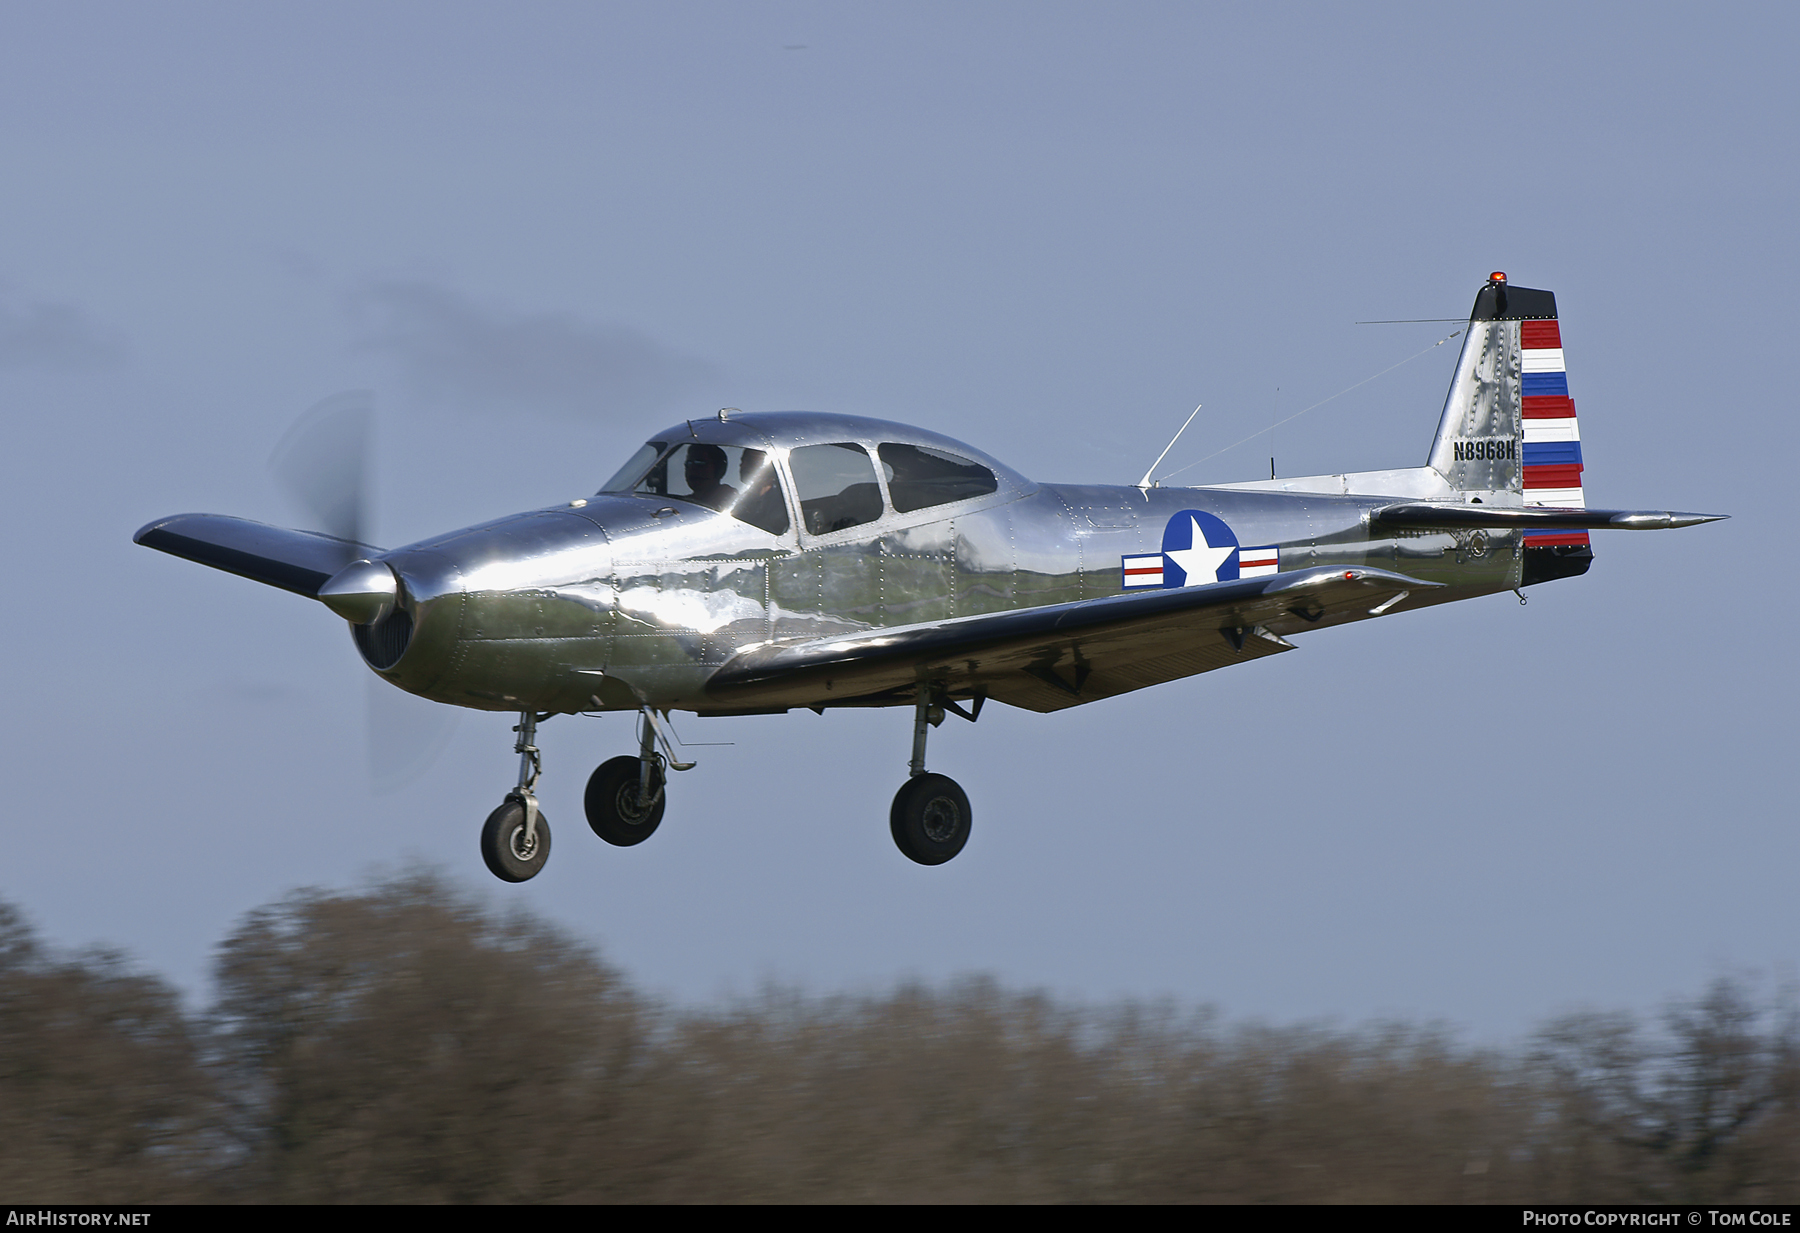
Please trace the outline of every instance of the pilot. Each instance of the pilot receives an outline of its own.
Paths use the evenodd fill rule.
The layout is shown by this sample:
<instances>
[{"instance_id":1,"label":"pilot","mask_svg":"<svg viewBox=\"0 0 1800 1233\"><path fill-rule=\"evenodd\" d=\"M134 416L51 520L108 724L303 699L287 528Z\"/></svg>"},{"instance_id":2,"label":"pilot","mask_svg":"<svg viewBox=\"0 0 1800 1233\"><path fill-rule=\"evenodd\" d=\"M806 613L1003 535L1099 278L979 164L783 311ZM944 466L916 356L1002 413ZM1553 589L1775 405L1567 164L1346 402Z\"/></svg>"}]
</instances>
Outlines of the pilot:
<instances>
[{"instance_id":1,"label":"pilot","mask_svg":"<svg viewBox=\"0 0 1800 1233\"><path fill-rule=\"evenodd\" d=\"M716 510L729 510L737 496L737 490L721 481L729 466L725 451L720 446L709 444L696 444L688 448L684 464L684 477L693 500Z\"/></svg>"},{"instance_id":2,"label":"pilot","mask_svg":"<svg viewBox=\"0 0 1800 1233\"><path fill-rule=\"evenodd\" d=\"M775 534L784 533L788 528L787 512L778 484L776 469L765 452L753 449L745 449L738 464L743 495L732 513L746 522Z\"/></svg>"}]
</instances>

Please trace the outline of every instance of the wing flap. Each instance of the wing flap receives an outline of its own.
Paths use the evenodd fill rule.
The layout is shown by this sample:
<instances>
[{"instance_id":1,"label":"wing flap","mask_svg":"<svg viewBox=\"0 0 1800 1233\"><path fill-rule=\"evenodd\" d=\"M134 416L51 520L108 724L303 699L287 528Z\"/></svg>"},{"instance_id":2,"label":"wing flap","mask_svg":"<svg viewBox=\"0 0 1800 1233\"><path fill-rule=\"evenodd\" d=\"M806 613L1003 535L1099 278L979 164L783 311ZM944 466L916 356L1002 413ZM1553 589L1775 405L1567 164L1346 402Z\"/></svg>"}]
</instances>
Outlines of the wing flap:
<instances>
[{"instance_id":1,"label":"wing flap","mask_svg":"<svg viewBox=\"0 0 1800 1233\"><path fill-rule=\"evenodd\" d=\"M314 599L322 585L351 561L379 554L378 548L313 532L277 528L238 517L208 514L186 514L160 519L141 528L133 537L136 543Z\"/></svg>"},{"instance_id":2,"label":"wing flap","mask_svg":"<svg viewBox=\"0 0 1800 1233\"><path fill-rule=\"evenodd\" d=\"M1083 641L1066 647L1036 648L1026 654L992 659L987 680L981 682L993 699L1040 713L1059 710L1294 649L1294 644L1260 626L1233 626L1229 631L1202 626L1177 634L1171 630L1155 641L1174 642L1179 638L1189 644L1171 653L1146 655L1143 649L1154 641L1148 636L1129 646L1120 640ZM924 675L936 676L928 667Z\"/></svg>"},{"instance_id":3,"label":"wing flap","mask_svg":"<svg viewBox=\"0 0 1800 1233\"><path fill-rule=\"evenodd\" d=\"M1438 586L1384 570L1315 567L1266 577L1131 594L752 649L729 659L708 682L707 694L722 705L816 705L821 698L860 699L909 691L921 678L941 681L953 690L983 688L996 699L1033 710L1058 710L1293 648L1268 627L1298 628L1360 607L1359 617L1387 610L1404 594Z\"/></svg>"}]
</instances>

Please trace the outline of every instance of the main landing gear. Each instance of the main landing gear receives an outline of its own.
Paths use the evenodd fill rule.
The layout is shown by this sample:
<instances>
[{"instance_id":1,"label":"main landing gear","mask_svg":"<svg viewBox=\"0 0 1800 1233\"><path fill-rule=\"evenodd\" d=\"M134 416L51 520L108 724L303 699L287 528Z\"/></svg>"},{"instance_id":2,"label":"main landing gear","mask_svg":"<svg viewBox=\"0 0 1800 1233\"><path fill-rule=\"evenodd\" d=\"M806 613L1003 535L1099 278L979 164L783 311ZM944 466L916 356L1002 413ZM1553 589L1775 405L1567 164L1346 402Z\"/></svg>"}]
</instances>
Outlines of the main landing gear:
<instances>
[{"instance_id":1,"label":"main landing gear","mask_svg":"<svg viewBox=\"0 0 1800 1233\"><path fill-rule=\"evenodd\" d=\"M977 717L986 696L977 695L970 710L941 695L928 682L919 685L915 711L913 747L909 779L897 792L890 810L890 833L903 855L922 865L941 865L958 855L968 840L972 819L968 798L959 785L947 776L925 772L925 755L928 726L940 725L947 710L972 721Z\"/></svg>"},{"instance_id":2,"label":"main landing gear","mask_svg":"<svg viewBox=\"0 0 1800 1233\"><path fill-rule=\"evenodd\" d=\"M653 710L645 707L639 716L639 755L615 757L598 767L588 781L583 804L590 828L603 840L617 846L632 846L648 839L662 820L665 804L666 767L684 771L696 765L675 760L672 744ZM654 748L659 738L669 752L667 757Z\"/></svg>"}]
</instances>

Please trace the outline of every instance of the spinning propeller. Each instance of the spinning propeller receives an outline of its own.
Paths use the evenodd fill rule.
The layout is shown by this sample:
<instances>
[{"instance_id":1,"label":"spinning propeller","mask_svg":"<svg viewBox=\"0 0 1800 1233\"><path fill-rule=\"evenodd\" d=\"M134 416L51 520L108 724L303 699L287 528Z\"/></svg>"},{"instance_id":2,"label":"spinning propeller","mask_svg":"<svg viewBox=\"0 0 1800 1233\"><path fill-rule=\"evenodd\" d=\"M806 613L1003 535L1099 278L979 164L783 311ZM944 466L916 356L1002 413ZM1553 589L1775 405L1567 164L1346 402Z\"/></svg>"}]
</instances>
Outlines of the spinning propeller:
<instances>
[{"instance_id":1,"label":"spinning propeller","mask_svg":"<svg viewBox=\"0 0 1800 1233\"><path fill-rule=\"evenodd\" d=\"M344 542L343 567L378 554L380 550L370 546L369 483L374 423L373 392L353 389L325 398L299 416L270 458L270 470L315 528ZM427 771L454 734L456 710L413 697L372 676L367 677L365 745L372 785L381 794L399 790ZM378 619L395 600L397 585L390 569L377 561L345 569L321 590L318 598L339 615L360 625Z\"/></svg>"}]
</instances>

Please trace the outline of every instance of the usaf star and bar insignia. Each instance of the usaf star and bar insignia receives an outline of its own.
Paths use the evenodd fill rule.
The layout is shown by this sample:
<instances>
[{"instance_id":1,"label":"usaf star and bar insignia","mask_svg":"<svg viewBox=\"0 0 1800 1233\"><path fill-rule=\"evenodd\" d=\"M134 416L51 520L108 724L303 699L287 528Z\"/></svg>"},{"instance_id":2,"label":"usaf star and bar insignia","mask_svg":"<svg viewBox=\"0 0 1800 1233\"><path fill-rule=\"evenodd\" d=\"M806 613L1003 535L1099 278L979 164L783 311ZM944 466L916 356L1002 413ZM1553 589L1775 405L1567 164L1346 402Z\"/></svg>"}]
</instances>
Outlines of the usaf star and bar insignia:
<instances>
[{"instance_id":1,"label":"usaf star and bar insignia","mask_svg":"<svg viewBox=\"0 0 1800 1233\"><path fill-rule=\"evenodd\" d=\"M1269 575L1279 572L1279 555L1277 546L1248 547L1240 545L1233 530L1219 517L1203 511L1185 510L1171 517L1165 527L1161 553L1122 556L1121 569L1123 589L1174 588Z\"/></svg>"}]
</instances>

